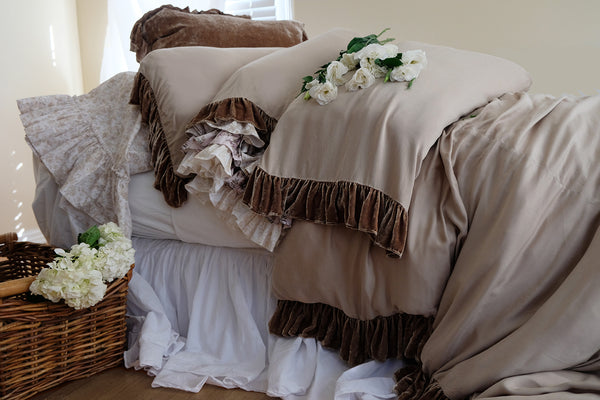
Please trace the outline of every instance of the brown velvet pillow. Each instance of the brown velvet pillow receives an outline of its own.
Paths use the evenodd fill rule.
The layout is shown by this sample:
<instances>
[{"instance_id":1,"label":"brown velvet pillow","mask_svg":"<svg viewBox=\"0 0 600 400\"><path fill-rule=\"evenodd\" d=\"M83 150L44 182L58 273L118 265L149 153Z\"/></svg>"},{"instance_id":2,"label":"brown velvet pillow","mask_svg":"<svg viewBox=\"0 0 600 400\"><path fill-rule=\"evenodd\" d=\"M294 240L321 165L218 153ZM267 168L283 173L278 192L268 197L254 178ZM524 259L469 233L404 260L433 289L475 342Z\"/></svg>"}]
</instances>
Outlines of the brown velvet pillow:
<instances>
[{"instance_id":1,"label":"brown velvet pillow","mask_svg":"<svg viewBox=\"0 0 600 400\"><path fill-rule=\"evenodd\" d=\"M183 9L169 5L164 5L147 13L134 24L130 37L130 50L136 53L136 58L139 63L146 54L156 49L189 46L231 47L289 47L308 39L301 22L285 20L279 21L258 21L252 20L247 16L235 16L223 13L215 9L204 11L190 11L188 7Z\"/></svg>"}]
</instances>

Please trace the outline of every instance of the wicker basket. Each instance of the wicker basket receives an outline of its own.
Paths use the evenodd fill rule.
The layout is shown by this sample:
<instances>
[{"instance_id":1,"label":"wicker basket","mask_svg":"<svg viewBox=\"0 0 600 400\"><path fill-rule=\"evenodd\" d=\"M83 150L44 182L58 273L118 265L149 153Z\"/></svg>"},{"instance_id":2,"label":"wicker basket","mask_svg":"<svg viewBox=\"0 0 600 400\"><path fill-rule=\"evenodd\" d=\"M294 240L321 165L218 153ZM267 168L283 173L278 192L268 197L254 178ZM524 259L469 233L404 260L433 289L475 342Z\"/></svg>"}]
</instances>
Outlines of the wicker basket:
<instances>
[{"instance_id":1,"label":"wicker basket","mask_svg":"<svg viewBox=\"0 0 600 400\"><path fill-rule=\"evenodd\" d=\"M37 301L28 291L29 284L43 267L56 256L51 246L27 242L18 242L16 233L0 235L0 399L25 399L67 381L88 377L109 368L122 364L126 341L126 298L131 269L127 276L109 284L105 298L95 306L77 311L62 303L54 303L45 300Z\"/></svg>"}]
</instances>

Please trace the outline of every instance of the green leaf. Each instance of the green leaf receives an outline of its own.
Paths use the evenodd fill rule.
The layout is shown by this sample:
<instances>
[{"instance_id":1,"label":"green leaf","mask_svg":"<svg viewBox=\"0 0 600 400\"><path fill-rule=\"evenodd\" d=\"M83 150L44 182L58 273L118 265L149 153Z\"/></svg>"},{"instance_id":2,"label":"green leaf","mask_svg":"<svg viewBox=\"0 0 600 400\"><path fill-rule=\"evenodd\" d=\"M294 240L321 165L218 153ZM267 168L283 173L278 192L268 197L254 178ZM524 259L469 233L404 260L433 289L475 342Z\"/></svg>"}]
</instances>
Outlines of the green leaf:
<instances>
[{"instance_id":1,"label":"green leaf","mask_svg":"<svg viewBox=\"0 0 600 400\"><path fill-rule=\"evenodd\" d=\"M327 71L324 70L320 71L317 77L318 81L322 84L326 82L326 72Z\"/></svg>"},{"instance_id":2,"label":"green leaf","mask_svg":"<svg viewBox=\"0 0 600 400\"><path fill-rule=\"evenodd\" d=\"M414 78L408 82L407 90L408 88L409 90L412 86L416 78Z\"/></svg>"},{"instance_id":3,"label":"green leaf","mask_svg":"<svg viewBox=\"0 0 600 400\"><path fill-rule=\"evenodd\" d=\"M91 248L99 248L99 241L101 234L99 228L95 225L84 232L79 234L77 240L78 238L78 243L84 243L88 244Z\"/></svg>"},{"instance_id":4,"label":"green leaf","mask_svg":"<svg viewBox=\"0 0 600 400\"><path fill-rule=\"evenodd\" d=\"M403 65L402 61L401 60L402 55L403 54L399 53L394 57L392 57L384 59L376 59L375 62L377 65L391 69Z\"/></svg>"},{"instance_id":5,"label":"green leaf","mask_svg":"<svg viewBox=\"0 0 600 400\"><path fill-rule=\"evenodd\" d=\"M392 28L387 27L389 28L386 28L381 32L377 35L377 38L384 34L386 32L390 30Z\"/></svg>"}]
</instances>

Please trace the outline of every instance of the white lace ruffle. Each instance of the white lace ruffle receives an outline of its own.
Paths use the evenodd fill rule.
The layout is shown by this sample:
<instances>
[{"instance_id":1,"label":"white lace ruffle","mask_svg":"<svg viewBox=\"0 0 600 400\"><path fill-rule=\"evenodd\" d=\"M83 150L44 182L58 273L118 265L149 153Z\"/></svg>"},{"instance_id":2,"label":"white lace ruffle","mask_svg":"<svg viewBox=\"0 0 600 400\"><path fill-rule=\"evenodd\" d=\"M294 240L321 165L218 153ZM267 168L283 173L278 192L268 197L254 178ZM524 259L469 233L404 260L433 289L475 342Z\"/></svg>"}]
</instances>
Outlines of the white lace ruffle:
<instances>
[{"instance_id":1,"label":"white lace ruffle","mask_svg":"<svg viewBox=\"0 0 600 400\"><path fill-rule=\"evenodd\" d=\"M221 124L211 123L198 124L187 130L188 134L192 135L183 147L185 155L177 171L184 175L195 174L194 178L185 187L191 194L208 193L212 204L221 211L228 222L232 222L252 241L273 252L282 232L282 225L278 221L274 221L253 212L242 202L242 195L247 177L253 170L263 153L265 144L252 124L229 121Z\"/></svg>"}]
</instances>

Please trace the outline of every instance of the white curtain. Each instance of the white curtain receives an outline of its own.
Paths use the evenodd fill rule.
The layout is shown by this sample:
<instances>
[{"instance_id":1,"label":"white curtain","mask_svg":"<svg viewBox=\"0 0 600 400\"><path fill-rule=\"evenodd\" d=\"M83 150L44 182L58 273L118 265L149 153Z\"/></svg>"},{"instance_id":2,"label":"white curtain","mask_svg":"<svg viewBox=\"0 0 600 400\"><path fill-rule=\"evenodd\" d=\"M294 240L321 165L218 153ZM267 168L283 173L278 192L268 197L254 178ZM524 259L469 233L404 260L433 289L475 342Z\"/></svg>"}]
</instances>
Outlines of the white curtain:
<instances>
[{"instance_id":1,"label":"white curtain","mask_svg":"<svg viewBox=\"0 0 600 400\"><path fill-rule=\"evenodd\" d=\"M159 7L166 2L163 0L108 0L107 3L108 8L107 12L108 20L100 77L100 83L120 72L127 71L137 71L139 66L135 59L135 54L129 50L131 29L136 21L146 12ZM189 6L191 10L207 10L213 8L224 10L226 0L169 0L169 4L182 8Z\"/></svg>"}]
</instances>

